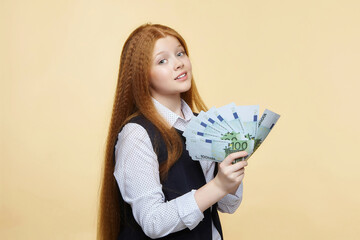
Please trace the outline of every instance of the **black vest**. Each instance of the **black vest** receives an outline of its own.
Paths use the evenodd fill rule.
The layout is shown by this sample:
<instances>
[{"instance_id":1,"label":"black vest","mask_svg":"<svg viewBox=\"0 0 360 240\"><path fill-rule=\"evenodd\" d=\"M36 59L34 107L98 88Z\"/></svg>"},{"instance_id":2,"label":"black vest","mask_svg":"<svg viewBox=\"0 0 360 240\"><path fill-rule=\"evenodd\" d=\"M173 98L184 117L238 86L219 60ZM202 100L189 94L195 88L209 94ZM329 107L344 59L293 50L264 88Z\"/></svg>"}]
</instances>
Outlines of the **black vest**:
<instances>
[{"instance_id":1,"label":"black vest","mask_svg":"<svg viewBox=\"0 0 360 240\"><path fill-rule=\"evenodd\" d=\"M198 189L207 183L206 182L200 163L197 161L193 161L189 155L185 145L185 139L182 135L181 131L177 130L182 139L183 145L183 151L181 156L169 170L167 178L162 181L162 187L165 197L165 202L176 198L194 189ZM168 240L212 240L212 228L211 219L212 219L222 238L222 232L219 218L217 210L217 204L214 204L210 212L210 208L204 211L204 218L192 231L187 228L159 239ZM121 196L121 214L122 224L118 240L136 240L151 239L145 235L141 228L136 222L133 216L130 205L124 202ZM143 116L137 116L130 121L130 123L137 123L146 129L158 158L159 164L160 164L167 159L167 151L166 146L162 138L160 133L154 125Z\"/></svg>"}]
</instances>

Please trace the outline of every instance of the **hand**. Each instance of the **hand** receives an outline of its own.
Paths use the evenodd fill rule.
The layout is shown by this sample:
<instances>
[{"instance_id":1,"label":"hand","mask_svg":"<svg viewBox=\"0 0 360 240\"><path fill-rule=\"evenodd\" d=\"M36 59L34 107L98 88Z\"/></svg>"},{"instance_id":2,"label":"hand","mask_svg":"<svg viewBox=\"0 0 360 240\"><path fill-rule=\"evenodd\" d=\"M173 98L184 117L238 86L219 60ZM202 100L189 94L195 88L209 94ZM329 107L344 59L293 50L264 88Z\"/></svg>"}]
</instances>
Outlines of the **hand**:
<instances>
[{"instance_id":1,"label":"hand","mask_svg":"<svg viewBox=\"0 0 360 240\"><path fill-rule=\"evenodd\" d=\"M242 152L236 152L229 155L220 163L218 168L218 172L215 178L214 179L215 184L223 191L227 194L231 193L234 194L241 183L244 177L245 166L249 165L248 164L247 161L240 161L234 164L231 164L235 161L234 160L248 155L248 153L244 151L240 151Z\"/></svg>"}]
</instances>

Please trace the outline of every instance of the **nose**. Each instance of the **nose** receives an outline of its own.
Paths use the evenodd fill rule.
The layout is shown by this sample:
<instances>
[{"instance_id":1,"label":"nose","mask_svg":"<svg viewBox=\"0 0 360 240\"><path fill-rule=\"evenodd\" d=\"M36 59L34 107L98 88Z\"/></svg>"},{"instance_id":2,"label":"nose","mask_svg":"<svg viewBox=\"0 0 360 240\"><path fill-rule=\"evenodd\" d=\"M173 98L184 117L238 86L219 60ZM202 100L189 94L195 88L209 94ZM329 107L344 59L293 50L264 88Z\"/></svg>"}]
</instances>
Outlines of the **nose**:
<instances>
[{"instance_id":1,"label":"nose","mask_svg":"<svg viewBox=\"0 0 360 240\"><path fill-rule=\"evenodd\" d=\"M175 59L175 61L174 66L175 70L183 68L184 64L181 60L177 59Z\"/></svg>"}]
</instances>

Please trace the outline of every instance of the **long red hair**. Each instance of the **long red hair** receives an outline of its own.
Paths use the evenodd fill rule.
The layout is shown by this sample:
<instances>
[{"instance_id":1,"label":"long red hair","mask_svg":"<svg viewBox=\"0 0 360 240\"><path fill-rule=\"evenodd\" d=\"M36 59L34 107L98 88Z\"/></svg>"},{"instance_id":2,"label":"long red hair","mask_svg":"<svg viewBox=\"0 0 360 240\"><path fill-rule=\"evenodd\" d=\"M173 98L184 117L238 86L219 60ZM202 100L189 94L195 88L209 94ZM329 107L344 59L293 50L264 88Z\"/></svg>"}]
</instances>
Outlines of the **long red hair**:
<instances>
[{"instance_id":1,"label":"long red hair","mask_svg":"<svg viewBox=\"0 0 360 240\"><path fill-rule=\"evenodd\" d=\"M166 26L155 24L144 24L133 31L124 44L121 55L117 85L114 100L112 114L107 139L104 165L100 193L100 201L98 219L98 233L97 238L104 240L116 239L120 230L120 192L113 174L115 165L114 154L114 149L119 131L132 117L141 114L155 125L160 132L166 145L168 153L168 158L166 162L160 166L160 178L164 179L169 169L177 160L180 156L182 151L182 146L180 137L174 128L170 128L163 118L157 112L151 98L149 86L149 72L152 60L152 54L155 43L158 39L170 36L176 37L184 48L187 55L189 55L185 40L174 30ZM198 111L207 109L204 103L200 97L195 84L194 79L192 79L191 87L188 91L181 94L181 98L184 99L193 111Z\"/></svg>"}]
</instances>

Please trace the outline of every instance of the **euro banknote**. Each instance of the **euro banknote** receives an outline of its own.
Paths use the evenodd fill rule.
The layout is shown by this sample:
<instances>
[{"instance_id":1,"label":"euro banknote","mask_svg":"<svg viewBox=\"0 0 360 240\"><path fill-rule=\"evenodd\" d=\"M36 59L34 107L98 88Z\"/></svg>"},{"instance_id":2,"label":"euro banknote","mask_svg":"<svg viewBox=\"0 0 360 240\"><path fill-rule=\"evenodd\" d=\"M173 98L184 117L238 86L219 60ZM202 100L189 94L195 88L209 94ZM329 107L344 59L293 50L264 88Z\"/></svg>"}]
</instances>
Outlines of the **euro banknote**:
<instances>
[{"instance_id":1,"label":"euro banknote","mask_svg":"<svg viewBox=\"0 0 360 240\"><path fill-rule=\"evenodd\" d=\"M187 149L191 154L192 158L195 160L210 160L220 162L226 158L230 154L234 152L242 151L246 151L250 156L254 147L254 140L238 140L234 141L217 139L213 139L205 138L198 136L194 136L187 139Z\"/></svg>"},{"instance_id":2,"label":"euro banknote","mask_svg":"<svg viewBox=\"0 0 360 240\"><path fill-rule=\"evenodd\" d=\"M245 151L249 154L240 160L247 160L260 146L273 128L280 116L266 108L259 121L259 105L242 106L238 106L234 103L229 104L218 108L213 107L206 112L202 111L195 117L195 115L188 124L183 134L186 139L186 149L193 160L207 160L219 162L223 161L230 153L241 151Z\"/></svg>"},{"instance_id":3,"label":"euro banknote","mask_svg":"<svg viewBox=\"0 0 360 240\"><path fill-rule=\"evenodd\" d=\"M258 127L255 139L255 143L254 150L255 152L268 135L280 117L281 116L267 109L266 108L258 124Z\"/></svg>"}]
</instances>

